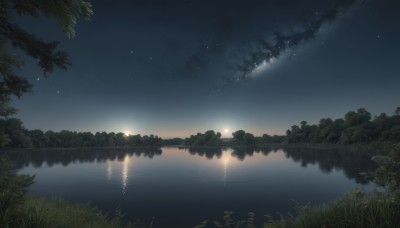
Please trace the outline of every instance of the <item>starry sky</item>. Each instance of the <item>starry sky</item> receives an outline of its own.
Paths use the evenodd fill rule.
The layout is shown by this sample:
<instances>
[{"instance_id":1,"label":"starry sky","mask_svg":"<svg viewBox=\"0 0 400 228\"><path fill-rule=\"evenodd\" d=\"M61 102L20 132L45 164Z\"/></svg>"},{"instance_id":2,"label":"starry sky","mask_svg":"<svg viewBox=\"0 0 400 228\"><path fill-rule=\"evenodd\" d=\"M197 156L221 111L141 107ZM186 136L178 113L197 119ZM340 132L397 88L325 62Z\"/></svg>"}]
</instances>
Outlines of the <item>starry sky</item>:
<instances>
[{"instance_id":1,"label":"starry sky","mask_svg":"<svg viewBox=\"0 0 400 228\"><path fill-rule=\"evenodd\" d=\"M61 49L70 53L72 65L67 71L57 70L45 77L34 60L28 57L22 57L25 64L21 71L34 85L33 92L13 101L19 111L16 115L27 129L123 132L134 134L155 134L164 138L183 137L210 129L223 133L223 137L228 137L233 130L243 129L256 135L269 134L284 134L287 129L303 120L316 124L323 117L340 118L348 111L364 107L374 115L384 112L391 114L400 104L400 1L396 0L270 0L222 1L202 0L142 0L122 1L97 0L92 2L94 14L90 21L79 21L74 39L66 38L56 22L44 17L35 18L21 17L16 20L22 27L47 41L59 40Z\"/></svg>"}]
</instances>

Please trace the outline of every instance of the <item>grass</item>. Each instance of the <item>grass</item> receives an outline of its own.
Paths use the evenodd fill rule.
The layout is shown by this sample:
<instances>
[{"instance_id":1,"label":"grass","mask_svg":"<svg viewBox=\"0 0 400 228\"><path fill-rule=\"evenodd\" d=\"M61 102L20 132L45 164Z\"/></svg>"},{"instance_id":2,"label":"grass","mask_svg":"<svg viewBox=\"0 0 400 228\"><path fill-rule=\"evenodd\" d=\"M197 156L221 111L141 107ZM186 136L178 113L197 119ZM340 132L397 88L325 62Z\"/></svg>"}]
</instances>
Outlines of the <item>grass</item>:
<instances>
[{"instance_id":1,"label":"grass","mask_svg":"<svg viewBox=\"0 0 400 228\"><path fill-rule=\"evenodd\" d=\"M316 227L352 227L356 228L373 227L400 227L400 222L399 218L400 212L400 207L399 198L393 194L376 192L366 194L360 191L357 191L338 199L330 204L310 207L311 206L298 206L297 209L298 214L295 216L289 215L279 221L271 221L265 224L264 227L305 227L309 228Z\"/></svg>"},{"instance_id":2,"label":"grass","mask_svg":"<svg viewBox=\"0 0 400 228\"><path fill-rule=\"evenodd\" d=\"M262 226L255 225L255 214L249 213L247 220L234 221L233 216L233 212L226 211L221 221L204 221L195 228L252 228L256 227L273 228L319 228L323 227L328 228L332 227L355 228L377 228L381 227L394 228L400 227L400 204L398 195L385 192L379 192L365 193L355 189L353 192L328 204L319 206L299 205L294 206L297 212L296 215L281 215L281 219L275 220L269 215L266 216L268 221Z\"/></svg>"},{"instance_id":3,"label":"grass","mask_svg":"<svg viewBox=\"0 0 400 228\"><path fill-rule=\"evenodd\" d=\"M386 227L400 227L400 208L399 195L394 193L380 192L365 193L359 190L356 190L351 193L328 204L319 206L297 205L295 207L297 211L296 215L282 215L280 220L274 220L267 216L268 220L263 226L265 228L284 228L299 227L303 228L324 227L347 227L351 228ZM57 227L61 228L68 227L94 227L98 228L137 227L146 227L142 224L136 223L123 224L122 219L123 215L118 208L113 218L88 204L75 204L56 198L43 198L28 196L25 203L26 215L21 223L21 227ZM247 220L239 221L234 221L233 212L225 212L221 221L205 221L195 228L204 228L208 227L221 228L252 228L256 227L254 213L249 213Z\"/></svg>"},{"instance_id":4,"label":"grass","mask_svg":"<svg viewBox=\"0 0 400 228\"><path fill-rule=\"evenodd\" d=\"M89 204L76 204L57 198L41 198L32 196L28 196L25 202L25 215L22 219L20 227L37 227L44 228L48 227L55 228L53 227L64 228L70 227L91 228L97 228L138 227L145 227L138 223L132 223L124 224L121 220L123 216L122 212L118 209L117 209L113 218L106 214L104 214L99 210Z\"/></svg>"}]
</instances>

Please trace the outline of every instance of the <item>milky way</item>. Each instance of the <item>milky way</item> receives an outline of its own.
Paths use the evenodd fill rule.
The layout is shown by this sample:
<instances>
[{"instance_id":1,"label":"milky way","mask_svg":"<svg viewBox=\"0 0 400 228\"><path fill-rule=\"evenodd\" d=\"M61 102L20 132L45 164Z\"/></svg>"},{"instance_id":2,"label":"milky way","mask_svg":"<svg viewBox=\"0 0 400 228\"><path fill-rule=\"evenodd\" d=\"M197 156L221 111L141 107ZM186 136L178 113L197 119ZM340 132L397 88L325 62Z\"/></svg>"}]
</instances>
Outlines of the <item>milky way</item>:
<instances>
[{"instance_id":1,"label":"milky way","mask_svg":"<svg viewBox=\"0 0 400 228\"><path fill-rule=\"evenodd\" d=\"M354 6L363 2L358 0L340 0L334 8L324 13L322 13L318 19L311 23L300 31L292 34L286 35L276 32L275 36L272 42L267 39L259 39L257 42L257 46L256 50L250 52L238 63L233 67L234 71L230 77L225 78L228 83L239 82L250 77L259 71L260 68L264 68L281 57L284 52L301 44L314 39L318 32L325 25L334 22L337 18L345 13Z\"/></svg>"}]
</instances>

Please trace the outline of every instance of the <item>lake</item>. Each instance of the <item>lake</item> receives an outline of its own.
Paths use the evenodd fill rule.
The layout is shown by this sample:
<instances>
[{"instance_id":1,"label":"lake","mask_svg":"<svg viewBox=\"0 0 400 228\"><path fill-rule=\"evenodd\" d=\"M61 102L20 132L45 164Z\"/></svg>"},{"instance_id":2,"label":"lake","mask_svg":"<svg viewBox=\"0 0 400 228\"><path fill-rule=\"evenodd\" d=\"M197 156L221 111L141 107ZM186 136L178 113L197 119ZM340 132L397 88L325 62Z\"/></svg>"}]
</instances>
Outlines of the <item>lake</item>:
<instances>
[{"instance_id":1,"label":"lake","mask_svg":"<svg viewBox=\"0 0 400 228\"><path fill-rule=\"evenodd\" d=\"M13 152L10 158L17 163L20 173L36 175L35 182L29 189L31 193L41 196L56 196L74 202L89 202L105 212L113 212L119 206L126 215L126 219L135 220L139 219L147 224L153 223L153 227L192 227L204 220L221 220L224 211L234 211L234 219L245 219L248 212L254 212L259 225L266 221L264 215L269 214L275 217L280 213L285 214L293 211L294 202L316 204L326 203L356 188L371 190L377 186L364 179L360 173L374 170L376 166L370 160L370 154L362 151L353 152L340 150L264 148L260 149L246 148L190 148L164 147L165 148L108 149L72 150L74 149Z\"/></svg>"}]
</instances>

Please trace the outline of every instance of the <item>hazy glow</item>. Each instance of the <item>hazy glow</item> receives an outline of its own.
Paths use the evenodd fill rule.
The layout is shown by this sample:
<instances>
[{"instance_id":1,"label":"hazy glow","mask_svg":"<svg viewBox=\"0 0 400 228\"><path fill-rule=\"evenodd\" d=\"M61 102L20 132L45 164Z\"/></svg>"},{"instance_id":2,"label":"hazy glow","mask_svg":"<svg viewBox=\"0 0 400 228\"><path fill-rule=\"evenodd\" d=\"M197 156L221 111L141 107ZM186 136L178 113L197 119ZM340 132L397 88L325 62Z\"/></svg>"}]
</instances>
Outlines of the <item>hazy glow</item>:
<instances>
[{"instance_id":1,"label":"hazy glow","mask_svg":"<svg viewBox=\"0 0 400 228\"><path fill-rule=\"evenodd\" d=\"M225 128L222 132L222 137L225 138L229 138L233 135L231 135L231 130L227 128Z\"/></svg>"},{"instance_id":2,"label":"hazy glow","mask_svg":"<svg viewBox=\"0 0 400 228\"><path fill-rule=\"evenodd\" d=\"M125 194L127 189L129 175L129 171L130 159L129 155L126 155L123 162L122 177L122 193Z\"/></svg>"},{"instance_id":3,"label":"hazy glow","mask_svg":"<svg viewBox=\"0 0 400 228\"><path fill-rule=\"evenodd\" d=\"M125 137L126 136L128 136L132 134L131 130L128 129L124 130Z\"/></svg>"}]
</instances>

